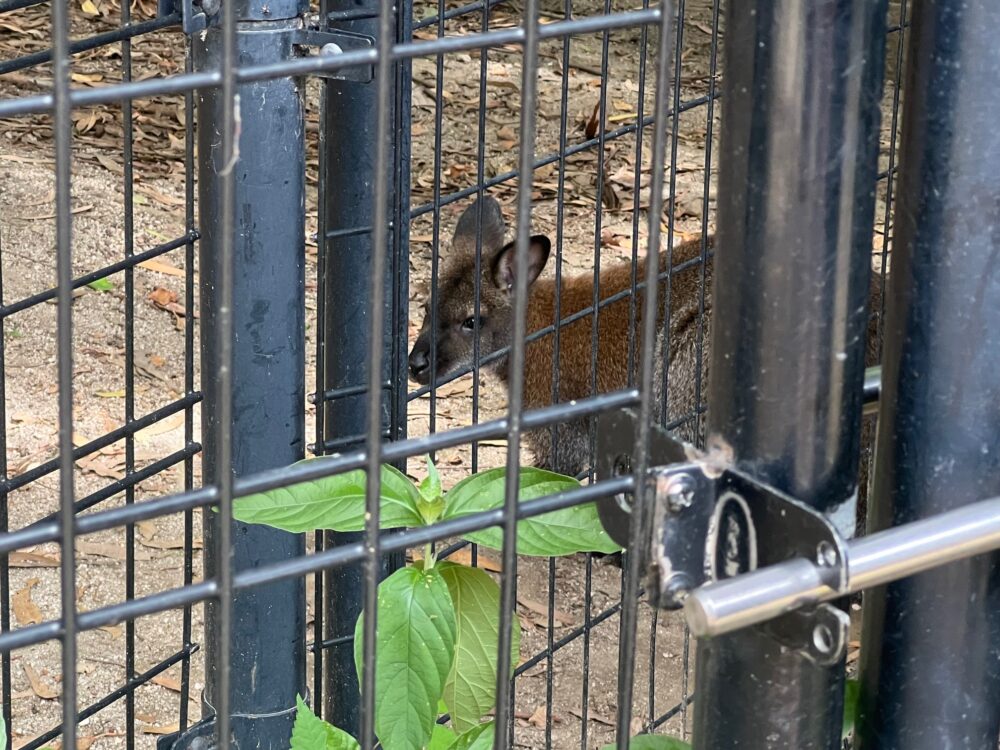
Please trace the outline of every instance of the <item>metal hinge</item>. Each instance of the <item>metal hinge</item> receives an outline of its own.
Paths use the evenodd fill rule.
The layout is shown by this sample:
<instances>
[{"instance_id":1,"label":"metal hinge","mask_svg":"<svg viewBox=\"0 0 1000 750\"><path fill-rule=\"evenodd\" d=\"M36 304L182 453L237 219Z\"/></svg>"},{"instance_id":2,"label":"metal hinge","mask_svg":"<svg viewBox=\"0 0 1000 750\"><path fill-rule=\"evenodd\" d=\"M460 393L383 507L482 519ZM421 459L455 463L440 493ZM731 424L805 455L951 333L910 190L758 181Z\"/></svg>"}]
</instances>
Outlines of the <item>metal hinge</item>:
<instances>
[{"instance_id":1,"label":"metal hinge","mask_svg":"<svg viewBox=\"0 0 1000 750\"><path fill-rule=\"evenodd\" d=\"M638 553L648 562L646 588L651 604L666 609L680 609L689 593L695 588L799 557L813 561L821 570L822 583L834 590L842 590L847 586L846 544L830 521L812 508L728 464L718 462L670 436L664 429L655 426L650 433L650 471L645 480L651 483L653 501L651 528ZM832 663L842 657L847 641L849 616L838 608L824 603L805 611L795 611L758 626L781 643L820 663ZM630 409L600 415L597 422L598 478L608 478L630 472L638 416ZM603 527L618 544L628 545L632 514L632 498L620 495L597 502Z\"/></svg>"},{"instance_id":2,"label":"metal hinge","mask_svg":"<svg viewBox=\"0 0 1000 750\"><path fill-rule=\"evenodd\" d=\"M305 51L306 56L335 56L351 50L373 48L375 44L374 38L360 34L338 30L321 31L317 29L301 29L293 32L293 44ZM355 65L334 71L321 71L314 74L318 77L334 80L368 83L374 80L374 65L361 66Z\"/></svg>"}]
</instances>

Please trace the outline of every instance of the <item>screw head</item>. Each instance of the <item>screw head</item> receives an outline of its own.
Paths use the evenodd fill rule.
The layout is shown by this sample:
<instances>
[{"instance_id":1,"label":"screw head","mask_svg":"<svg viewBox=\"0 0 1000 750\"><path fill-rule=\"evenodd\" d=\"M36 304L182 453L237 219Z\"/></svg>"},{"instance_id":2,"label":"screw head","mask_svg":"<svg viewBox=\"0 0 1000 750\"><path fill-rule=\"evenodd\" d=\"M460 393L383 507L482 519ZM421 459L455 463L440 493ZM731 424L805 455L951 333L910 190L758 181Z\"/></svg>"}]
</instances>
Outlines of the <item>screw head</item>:
<instances>
[{"instance_id":1,"label":"screw head","mask_svg":"<svg viewBox=\"0 0 1000 750\"><path fill-rule=\"evenodd\" d=\"M201 0L201 7L204 13L209 16L214 16L221 10L221 0Z\"/></svg>"},{"instance_id":2,"label":"screw head","mask_svg":"<svg viewBox=\"0 0 1000 750\"><path fill-rule=\"evenodd\" d=\"M681 512L690 507L694 503L695 487L695 481L689 474L681 473L669 478L665 491L667 504L670 511L675 512Z\"/></svg>"},{"instance_id":3,"label":"screw head","mask_svg":"<svg viewBox=\"0 0 1000 750\"><path fill-rule=\"evenodd\" d=\"M342 49L337 43L330 42L322 46L319 53L324 56L331 56L343 53Z\"/></svg>"},{"instance_id":4,"label":"screw head","mask_svg":"<svg viewBox=\"0 0 1000 750\"><path fill-rule=\"evenodd\" d=\"M821 541L817 546L817 564L821 567L831 568L837 565L839 560L839 556L835 546L826 541Z\"/></svg>"}]
</instances>

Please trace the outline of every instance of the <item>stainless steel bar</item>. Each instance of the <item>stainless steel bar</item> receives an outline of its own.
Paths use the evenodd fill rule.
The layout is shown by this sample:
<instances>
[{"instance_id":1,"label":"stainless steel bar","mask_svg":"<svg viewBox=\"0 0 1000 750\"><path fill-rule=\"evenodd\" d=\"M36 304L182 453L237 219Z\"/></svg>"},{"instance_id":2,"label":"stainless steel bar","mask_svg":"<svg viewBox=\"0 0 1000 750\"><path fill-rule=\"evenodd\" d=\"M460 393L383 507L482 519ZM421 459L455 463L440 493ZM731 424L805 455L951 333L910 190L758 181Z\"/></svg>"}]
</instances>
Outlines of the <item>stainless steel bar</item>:
<instances>
[{"instance_id":1,"label":"stainless steel bar","mask_svg":"<svg viewBox=\"0 0 1000 750\"><path fill-rule=\"evenodd\" d=\"M692 593L685 603L684 611L692 633L698 637L716 636L767 621L791 610L816 604L894 581L946 564L1000 548L1000 496L854 540L848 545L848 584L845 590L839 591L822 584L819 566L809 560L798 558L700 588Z\"/></svg>"}]
</instances>

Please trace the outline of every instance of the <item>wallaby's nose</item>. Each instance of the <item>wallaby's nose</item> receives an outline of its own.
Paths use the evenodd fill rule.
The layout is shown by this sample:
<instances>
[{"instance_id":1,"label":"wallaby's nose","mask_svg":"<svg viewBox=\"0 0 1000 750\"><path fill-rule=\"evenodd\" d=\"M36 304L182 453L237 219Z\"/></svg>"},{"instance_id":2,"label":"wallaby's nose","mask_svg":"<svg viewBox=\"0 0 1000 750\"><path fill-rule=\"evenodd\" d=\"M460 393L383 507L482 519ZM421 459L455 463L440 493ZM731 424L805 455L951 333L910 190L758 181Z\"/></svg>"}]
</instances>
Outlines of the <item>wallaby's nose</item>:
<instances>
[{"instance_id":1,"label":"wallaby's nose","mask_svg":"<svg viewBox=\"0 0 1000 750\"><path fill-rule=\"evenodd\" d=\"M409 354L408 360L410 376L413 380L419 384L424 385L429 381L430 368L429 353L429 347L418 340Z\"/></svg>"}]
</instances>

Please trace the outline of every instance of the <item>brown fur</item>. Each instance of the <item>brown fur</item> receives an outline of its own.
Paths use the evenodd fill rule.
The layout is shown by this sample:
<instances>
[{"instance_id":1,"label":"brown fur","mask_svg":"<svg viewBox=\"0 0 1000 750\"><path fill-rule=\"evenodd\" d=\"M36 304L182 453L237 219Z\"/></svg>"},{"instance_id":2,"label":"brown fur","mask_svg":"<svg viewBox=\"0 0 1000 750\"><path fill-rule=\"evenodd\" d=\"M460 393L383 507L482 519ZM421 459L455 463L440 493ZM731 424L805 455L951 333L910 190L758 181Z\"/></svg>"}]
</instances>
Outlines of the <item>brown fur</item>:
<instances>
[{"instance_id":1,"label":"brown fur","mask_svg":"<svg viewBox=\"0 0 1000 750\"><path fill-rule=\"evenodd\" d=\"M513 243L503 244L505 228L498 203L487 197L480 208L474 203L461 216L450 253L442 254L438 300L437 370L439 377L472 363L472 331L461 326L473 316L476 234L482 237L480 289L480 355L509 346L512 320ZM659 254L659 270L684 266L670 275L668 418L690 413L695 409L698 380L707 385L712 262L701 263L702 244L700 238ZM635 367L638 372L644 291L640 291L636 298L634 327L629 296L599 308L596 393L610 392L628 386L629 334L635 331ZM593 318L590 314L559 328L559 403L592 396L592 352ZM534 453L536 466L574 475L587 466L591 437L587 419L559 425L554 455L551 428L526 433L525 440ZM542 236L532 237L529 268L529 295L526 330L529 334L557 323L555 278L536 278L548 258L549 242ZM523 402L528 410L552 404L555 336L551 333L527 344ZM561 279L559 317L563 319L593 305L594 281L592 273ZM411 352L411 377L423 384L429 383L430 324L427 301L421 332ZM599 288L602 301L632 287L632 265L627 262L601 267ZM662 334L662 302L669 284L663 280L658 291L658 336L654 361L657 407L662 396L663 339ZM876 363L875 318L868 332L868 365ZM489 366L506 385L509 376L506 357ZM699 439L692 426L678 430L678 437L692 442ZM880 290L877 278L872 278L872 309L879 308ZM869 419L863 437L863 448L869 452L874 437ZM640 259L636 272L637 283L645 279L645 259ZM861 495L866 492L867 462L863 457ZM704 352L699 373L698 348ZM477 219L481 209L483 220L481 233Z\"/></svg>"}]
</instances>

